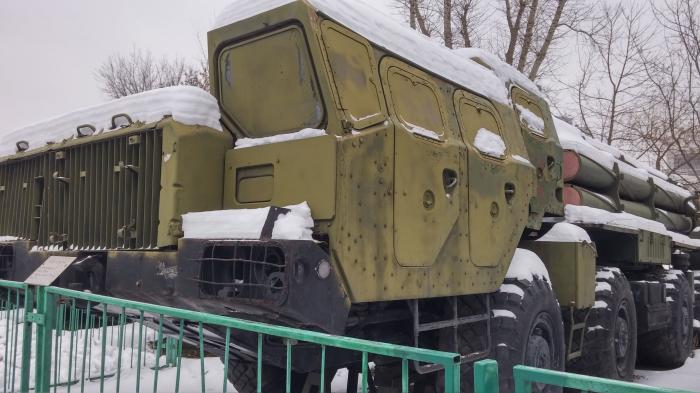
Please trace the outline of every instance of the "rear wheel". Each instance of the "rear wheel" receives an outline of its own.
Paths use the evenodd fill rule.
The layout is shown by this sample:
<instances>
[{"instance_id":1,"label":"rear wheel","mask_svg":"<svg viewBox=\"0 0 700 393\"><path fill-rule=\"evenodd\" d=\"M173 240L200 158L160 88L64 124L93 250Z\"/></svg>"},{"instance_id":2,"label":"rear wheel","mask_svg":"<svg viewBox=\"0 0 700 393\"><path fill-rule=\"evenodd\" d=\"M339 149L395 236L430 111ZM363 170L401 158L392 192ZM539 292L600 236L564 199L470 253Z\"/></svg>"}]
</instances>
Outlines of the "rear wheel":
<instances>
[{"instance_id":1,"label":"rear wheel","mask_svg":"<svg viewBox=\"0 0 700 393\"><path fill-rule=\"evenodd\" d=\"M588 317L582 353L581 357L571 362L568 369L573 372L601 377L625 380L631 380L635 367L637 344L637 325L634 298L628 281L619 269L613 268L599 267L596 276L596 284L595 303Z\"/></svg>"},{"instance_id":2,"label":"rear wheel","mask_svg":"<svg viewBox=\"0 0 700 393\"><path fill-rule=\"evenodd\" d=\"M640 337L639 353L641 362L647 365L668 368L674 368L682 366L690 354L692 349L693 315L693 292L683 272L676 270L662 270L650 274L648 280L657 280L666 284L667 301L671 304L671 325L664 329L649 332Z\"/></svg>"},{"instance_id":3,"label":"rear wheel","mask_svg":"<svg viewBox=\"0 0 700 393\"><path fill-rule=\"evenodd\" d=\"M498 292L493 295L493 317L491 327L495 358L498 362L501 391L510 392L514 391L513 367L520 364L541 368L556 370L564 370L565 351L564 330L560 307L548 282L536 276L531 283L508 279ZM562 390L557 387L536 384L532 387L534 392L556 392Z\"/></svg>"}]
</instances>

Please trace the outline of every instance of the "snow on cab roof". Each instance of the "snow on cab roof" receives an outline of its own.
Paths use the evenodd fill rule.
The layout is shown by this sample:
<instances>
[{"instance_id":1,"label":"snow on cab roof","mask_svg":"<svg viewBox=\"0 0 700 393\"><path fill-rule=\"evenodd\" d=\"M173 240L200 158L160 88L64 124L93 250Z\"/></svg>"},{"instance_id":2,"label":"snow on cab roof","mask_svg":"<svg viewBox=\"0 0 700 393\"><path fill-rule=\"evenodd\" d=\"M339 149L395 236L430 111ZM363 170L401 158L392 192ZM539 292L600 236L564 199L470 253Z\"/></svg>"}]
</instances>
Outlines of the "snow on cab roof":
<instances>
[{"instance_id":1,"label":"snow on cab roof","mask_svg":"<svg viewBox=\"0 0 700 393\"><path fill-rule=\"evenodd\" d=\"M177 86L153 90L133 95L69 113L0 135L0 156L14 155L16 151L16 143L20 141L28 141L30 149L40 148L49 143L56 143L76 136L76 127L88 124L94 126L97 132L103 131L110 132L112 116L119 114L126 114L135 122L149 123L159 121L165 116L170 116L178 122L189 125L201 125L222 131L219 108L216 99L207 92L197 87L183 86Z\"/></svg>"},{"instance_id":2,"label":"snow on cab roof","mask_svg":"<svg viewBox=\"0 0 700 393\"><path fill-rule=\"evenodd\" d=\"M494 54L480 48L471 47L469 48L462 48L454 49L455 52L461 56L471 59L477 58L493 70L493 71L503 83L512 83L531 93L543 99L546 99L537 85L526 76L515 68L499 58Z\"/></svg>"},{"instance_id":3,"label":"snow on cab roof","mask_svg":"<svg viewBox=\"0 0 700 393\"><path fill-rule=\"evenodd\" d=\"M476 93L509 105L508 93L502 81L493 73L477 63L410 28L401 24L391 16L378 9L369 0L304 0L309 4L324 14L368 39L375 44L433 73L471 90ZM299 0L235 0L217 17L214 28L220 28Z\"/></svg>"}]
</instances>

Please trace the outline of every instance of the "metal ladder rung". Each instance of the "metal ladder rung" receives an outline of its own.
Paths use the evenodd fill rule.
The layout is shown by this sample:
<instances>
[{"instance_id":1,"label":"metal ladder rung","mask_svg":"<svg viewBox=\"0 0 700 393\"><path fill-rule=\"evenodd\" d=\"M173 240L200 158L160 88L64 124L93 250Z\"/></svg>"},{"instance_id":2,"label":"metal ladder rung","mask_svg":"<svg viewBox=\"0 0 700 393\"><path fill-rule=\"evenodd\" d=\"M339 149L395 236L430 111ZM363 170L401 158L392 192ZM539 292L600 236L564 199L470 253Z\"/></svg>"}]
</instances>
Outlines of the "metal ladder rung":
<instances>
[{"instance_id":1,"label":"metal ladder rung","mask_svg":"<svg viewBox=\"0 0 700 393\"><path fill-rule=\"evenodd\" d=\"M421 324L418 325L418 331L422 332L442 329L444 328L458 326L466 324L480 322L489 319L489 314L479 314L472 316L459 318L455 320L450 320Z\"/></svg>"}]
</instances>

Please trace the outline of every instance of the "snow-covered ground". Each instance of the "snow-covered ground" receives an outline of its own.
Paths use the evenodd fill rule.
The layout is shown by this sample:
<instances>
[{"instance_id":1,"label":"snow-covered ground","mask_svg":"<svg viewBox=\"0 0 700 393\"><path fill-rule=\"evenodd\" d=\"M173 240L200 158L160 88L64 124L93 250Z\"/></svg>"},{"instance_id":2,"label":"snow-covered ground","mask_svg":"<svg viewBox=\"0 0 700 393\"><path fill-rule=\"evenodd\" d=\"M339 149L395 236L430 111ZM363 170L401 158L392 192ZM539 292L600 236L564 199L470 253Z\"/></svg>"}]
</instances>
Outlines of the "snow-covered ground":
<instances>
[{"instance_id":1,"label":"snow-covered ground","mask_svg":"<svg viewBox=\"0 0 700 393\"><path fill-rule=\"evenodd\" d=\"M638 369L635 373L634 381L638 383L659 387L681 389L696 392L700 392L700 350L695 350L694 357L689 358L681 368L670 370L648 370Z\"/></svg>"}]
</instances>

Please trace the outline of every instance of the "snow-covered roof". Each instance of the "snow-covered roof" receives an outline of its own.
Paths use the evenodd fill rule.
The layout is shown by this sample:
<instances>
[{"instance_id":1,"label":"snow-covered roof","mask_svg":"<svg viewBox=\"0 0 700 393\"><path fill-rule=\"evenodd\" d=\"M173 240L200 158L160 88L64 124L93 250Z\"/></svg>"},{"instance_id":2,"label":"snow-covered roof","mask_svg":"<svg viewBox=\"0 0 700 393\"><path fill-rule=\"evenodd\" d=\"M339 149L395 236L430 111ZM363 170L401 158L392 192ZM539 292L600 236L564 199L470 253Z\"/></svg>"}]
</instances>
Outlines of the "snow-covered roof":
<instances>
[{"instance_id":1,"label":"snow-covered roof","mask_svg":"<svg viewBox=\"0 0 700 393\"><path fill-rule=\"evenodd\" d=\"M503 103L509 104L508 93L503 83L491 72L465 56L456 52L410 28L400 23L379 9L368 0L304 0L319 11L368 39L376 45L404 58L433 73L482 95ZM219 28L288 4L298 0L235 0L217 17L214 28Z\"/></svg>"},{"instance_id":2,"label":"snow-covered roof","mask_svg":"<svg viewBox=\"0 0 700 393\"><path fill-rule=\"evenodd\" d=\"M460 55L469 59L478 58L481 60L505 83L512 83L544 99L544 96L535 83L522 73L512 66L500 59L494 54L480 48L460 48L453 50Z\"/></svg>"},{"instance_id":3,"label":"snow-covered roof","mask_svg":"<svg viewBox=\"0 0 700 393\"><path fill-rule=\"evenodd\" d=\"M127 114L134 122L139 121L146 123L159 121L165 116L171 116L175 120L184 124L205 126L222 131L219 108L216 99L207 92L197 87L183 86L179 86L153 90L133 95L69 113L0 135L0 156L13 155L16 151L16 143L20 141L28 141L30 149L43 147L48 143L61 141L76 136L76 127L87 124L94 126L98 132L102 131L106 132L110 130L112 116L119 114Z\"/></svg>"}]
</instances>

